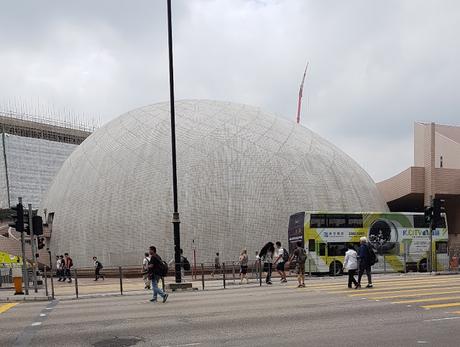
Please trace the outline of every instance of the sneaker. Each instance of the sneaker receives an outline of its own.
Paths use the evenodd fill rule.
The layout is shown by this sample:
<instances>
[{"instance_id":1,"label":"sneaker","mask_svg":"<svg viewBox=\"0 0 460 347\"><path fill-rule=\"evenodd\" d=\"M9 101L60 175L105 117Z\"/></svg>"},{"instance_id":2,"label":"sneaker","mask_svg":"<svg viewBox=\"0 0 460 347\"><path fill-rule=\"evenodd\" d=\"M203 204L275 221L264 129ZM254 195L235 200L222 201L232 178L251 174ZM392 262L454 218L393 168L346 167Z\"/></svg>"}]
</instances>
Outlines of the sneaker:
<instances>
[{"instance_id":1,"label":"sneaker","mask_svg":"<svg viewBox=\"0 0 460 347\"><path fill-rule=\"evenodd\" d=\"M272 282L270 281L265 283L268 285L272 285Z\"/></svg>"},{"instance_id":2,"label":"sneaker","mask_svg":"<svg viewBox=\"0 0 460 347\"><path fill-rule=\"evenodd\" d=\"M288 279L284 279L280 282L285 283L289 282L286 280Z\"/></svg>"},{"instance_id":3,"label":"sneaker","mask_svg":"<svg viewBox=\"0 0 460 347\"><path fill-rule=\"evenodd\" d=\"M300 284L296 287L298 288L302 288L302 284Z\"/></svg>"},{"instance_id":4,"label":"sneaker","mask_svg":"<svg viewBox=\"0 0 460 347\"><path fill-rule=\"evenodd\" d=\"M153 303L157 302L157 299L152 299L149 301Z\"/></svg>"},{"instance_id":5,"label":"sneaker","mask_svg":"<svg viewBox=\"0 0 460 347\"><path fill-rule=\"evenodd\" d=\"M301 288L305 288L305 284L300 285L303 287Z\"/></svg>"},{"instance_id":6,"label":"sneaker","mask_svg":"<svg viewBox=\"0 0 460 347\"><path fill-rule=\"evenodd\" d=\"M373 288L373 284L369 284L365 287L368 288Z\"/></svg>"},{"instance_id":7,"label":"sneaker","mask_svg":"<svg viewBox=\"0 0 460 347\"><path fill-rule=\"evenodd\" d=\"M163 303L167 303L166 302L169 296L169 294L165 294L163 297Z\"/></svg>"},{"instance_id":8,"label":"sneaker","mask_svg":"<svg viewBox=\"0 0 460 347\"><path fill-rule=\"evenodd\" d=\"M359 284L355 286L355 289L360 289L361 287L361 285Z\"/></svg>"},{"instance_id":9,"label":"sneaker","mask_svg":"<svg viewBox=\"0 0 460 347\"><path fill-rule=\"evenodd\" d=\"M72 280L68 280L68 283L72 283Z\"/></svg>"}]
</instances>

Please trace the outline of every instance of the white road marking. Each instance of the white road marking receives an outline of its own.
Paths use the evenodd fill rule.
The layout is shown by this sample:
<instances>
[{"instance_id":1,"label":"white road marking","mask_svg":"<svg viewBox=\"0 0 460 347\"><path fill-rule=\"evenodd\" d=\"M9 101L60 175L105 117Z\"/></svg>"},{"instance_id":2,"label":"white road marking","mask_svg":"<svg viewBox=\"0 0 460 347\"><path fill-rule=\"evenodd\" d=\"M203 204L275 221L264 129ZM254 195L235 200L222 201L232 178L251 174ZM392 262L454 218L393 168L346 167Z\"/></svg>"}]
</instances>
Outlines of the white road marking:
<instances>
[{"instance_id":1,"label":"white road marking","mask_svg":"<svg viewBox=\"0 0 460 347\"><path fill-rule=\"evenodd\" d=\"M417 341L418 344L426 344L429 342L422 340Z\"/></svg>"},{"instance_id":2,"label":"white road marking","mask_svg":"<svg viewBox=\"0 0 460 347\"><path fill-rule=\"evenodd\" d=\"M41 312L40 317L45 317L47 315L43 313L42 314Z\"/></svg>"},{"instance_id":3,"label":"white road marking","mask_svg":"<svg viewBox=\"0 0 460 347\"><path fill-rule=\"evenodd\" d=\"M460 319L460 315L459 317L452 317L436 318L437 319L423 320L426 322L433 322L437 321L450 320Z\"/></svg>"},{"instance_id":4,"label":"white road marking","mask_svg":"<svg viewBox=\"0 0 460 347\"><path fill-rule=\"evenodd\" d=\"M48 307L48 308L45 309L47 310L52 310L53 308L52 307Z\"/></svg>"},{"instance_id":5,"label":"white road marking","mask_svg":"<svg viewBox=\"0 0 460 347\"><path fill-rule=\"evenodd\" d=\"M173 345L169 345L159 346L162 347L185 347L194 346L201 345L201 343L190 343L188 344Z\"/></svg>"},{"instance_id":6,"label":"white road marking","mask_svg":"<svg viewBox=\"0 0 460 347\"><path fill-rule=\"evenodd\" d=\"M30 325L33 326L38 326L42 324L42 322L34 322Z\"/></svg>"}]
</instances>

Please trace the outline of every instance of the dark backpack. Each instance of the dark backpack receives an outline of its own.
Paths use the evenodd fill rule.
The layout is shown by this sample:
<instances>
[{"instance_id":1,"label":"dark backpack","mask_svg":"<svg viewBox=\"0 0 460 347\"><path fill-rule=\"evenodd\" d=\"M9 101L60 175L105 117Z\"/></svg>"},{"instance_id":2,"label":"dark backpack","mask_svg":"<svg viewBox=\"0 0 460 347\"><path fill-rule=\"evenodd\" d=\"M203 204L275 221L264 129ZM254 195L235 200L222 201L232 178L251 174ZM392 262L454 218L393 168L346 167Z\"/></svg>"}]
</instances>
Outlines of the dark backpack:
<instances>
[{"instance_id":1,"label":"dark backpack","mask_svg":"<svg viewBox=\"0 0 460 347\"><path fill-rule=\"evenodd\" d=\"M282 257L283 261L286 262L289 260L289 254L285 248L283 248L283 252Z\"/></svg>"},{"instance_id":2,"label":"dark backpack","mask_svg":"<svg viewBox=\"0 0 460 347\"><path fill-rule=\"evenodd\" d=\"M377 263L378 263L378 259L371 245L368 246L369 254L369 263L371 267Z\"/></svg>"},{"instance_id":3,"label":"dark backpack","mask_svg":"<svg viewBox=\"0 0 460 347\"><path fill-rule=\"evenodd\" d=\"M182 264L185 271L190 271L191 267L189 262L187 258L186 257L182 257Z\"/></svg>"},{"instance_id":4,"label":"dark backpack","mask_svg":"<svg viewBox=\"0 0 460 347\"><path fill-rule=\"evenodd\" d=\"M161 277L163 277L167 276L168 272L168 264L164 261L160 259L159 260L158 264L155 274Z\"/></svg>"},{"instance_id":5,"label":"dark backpack","mask_svg":"<svg viewBox=\"0 0 460 347\"><path fill-rule=\"evenodd\" d=\"M298 250L297 262L300 264L304 264L307 258L307 255L305 249L299 247Z\"/></svg>"},{"instance_id":6,"label":"dark backpack","mask_svg":"<svg viewBox=\"0 0 460 347\"><path fill-rule=\"evenodd\" d=\"M99 261L98 260L96 266L98 269L102 269L103 267L102 263Z\"/></svg>"}]
</instances>

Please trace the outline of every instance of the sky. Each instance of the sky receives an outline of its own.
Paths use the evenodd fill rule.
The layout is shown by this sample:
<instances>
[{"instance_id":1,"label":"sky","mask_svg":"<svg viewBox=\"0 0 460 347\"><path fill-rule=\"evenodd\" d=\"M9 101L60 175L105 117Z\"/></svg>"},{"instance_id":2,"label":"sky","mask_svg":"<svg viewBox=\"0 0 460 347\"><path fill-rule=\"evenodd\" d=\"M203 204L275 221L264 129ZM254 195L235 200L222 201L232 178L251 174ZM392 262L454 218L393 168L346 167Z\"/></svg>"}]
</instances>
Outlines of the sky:
<instances>
[{"instance_id":1,"label":"sky","mask_svg":"<svg viewBox=\"0 0 460 347\"><path fill-rule=\"evenodd\" d=\"M295 121L299 85L307 60L309 67L305 84L301 123L341 148L361 165L377 182L391 177L413 164L413 123L420 121L459 125L460 88L460 1L386 0L376 1L278 0L172 0L176 95L177 99L197 98L223 100L249 104ZM0 0L0 109L14 109L56 117L102 124L129 110L169 99L166 8L166 0L86 0L72 1Z\"/></svg>"}]
</instances>

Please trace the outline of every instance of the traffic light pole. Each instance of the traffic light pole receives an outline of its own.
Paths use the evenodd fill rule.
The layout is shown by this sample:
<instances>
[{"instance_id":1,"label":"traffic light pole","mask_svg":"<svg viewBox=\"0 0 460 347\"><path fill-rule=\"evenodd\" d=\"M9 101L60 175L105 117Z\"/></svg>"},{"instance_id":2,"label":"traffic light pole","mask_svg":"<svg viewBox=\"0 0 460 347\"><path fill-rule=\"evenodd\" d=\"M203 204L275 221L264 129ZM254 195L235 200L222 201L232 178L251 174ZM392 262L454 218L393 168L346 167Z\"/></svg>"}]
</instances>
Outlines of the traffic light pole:
<instances>
[{"instance_id":1,"label":"traffic light pole","mask_svg":"<svg viewBox=\"0 0 460 347\"><path fill-rule=\"evenodd\" d=\"M180 221L178 209L177 177L176 158L176 148L175 125L175 109L174 86L173 57L172 31L171 0L167 0L168 39L169 63L170 100L171 124L172 161L173 195L174 212L172 220L174 235L175 283L181 283L181 261L180 248L181 250L180 241Z\"/></svg>"},{"instance_id":2,"label":"traffic light pole","mask_svg":"<svg viewBox=\"0 0 460 347\"><path fill-rule=\"evenodd\" d=\"M31 246L33 265L32 267L33 271L33 276L34 292L37 293L38 291L37 277L36 273L37 269L36 256L35 241L35 237L33 229L33 225L32 218L33 220L32 211L32 204L28 204L28 216L29 220L30 236Z\"/></svg>"},{"instance_id":3,"label":"traffic light pole","mask_svg":"<svg viewBox=\"0 0 460 347\"><path fill-rule=\"evenodd\" d=\"M429 231L430 235L429 254L429 272L431 273L433 270L433 217L430 222Z\"/></svg>"},{"instance_id":4,"label":"traffic light pole","mask_svg":"<svg viewBox=\"0 0 460 347\"><path fill-rule=\"evenodd\" d=\"M25 248L25 241L24 232L25 231L21 232L21 243L22 261L22 265L23 275L24 285L25 295L29 295L29 283L27 265L26 255ZM20 204L22 205L22 199L20 196L18 199Z\"/></svg>"}]
</instances>

